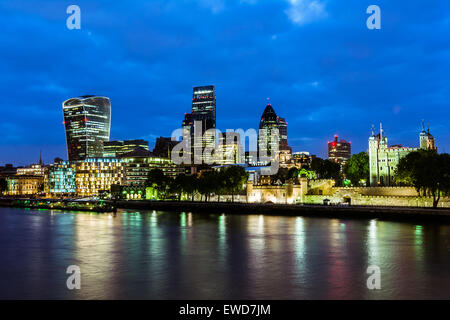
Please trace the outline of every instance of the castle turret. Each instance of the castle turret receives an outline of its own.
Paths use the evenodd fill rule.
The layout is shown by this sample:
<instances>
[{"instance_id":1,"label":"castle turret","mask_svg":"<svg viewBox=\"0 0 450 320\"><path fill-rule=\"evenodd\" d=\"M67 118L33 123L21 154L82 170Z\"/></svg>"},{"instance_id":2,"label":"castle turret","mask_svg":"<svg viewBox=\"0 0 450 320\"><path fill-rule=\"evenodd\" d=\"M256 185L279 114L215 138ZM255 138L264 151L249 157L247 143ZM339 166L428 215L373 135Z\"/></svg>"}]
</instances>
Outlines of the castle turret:
<instances>
[{"instance_id":1,"label":"castle turret","mask_svg":"<svg viewBox=\"0 0 450 320\"><path fill-rule=\"evenodd\" d=\"M437 150L436 146L435 145L434 137L431 134L429 128L429 123L427 126L427 130L425 130L424 120L422 120L422 131L421 131L419 136L420 138L420 149L427 150Z\"/></svg>"},{"instance_id":2,"label":"castle turret","mask_svg":"<svg viewBox=\"0 0 450 320\"><path fill-rule=\"evenodd\" d=\"M372 127L372 133L369 139L369 157L370 179L370 184L374 186L377 182L378 162L378 137L380 137L375 134L375 129L373 124Z\"/></svg>"}]
</instances>

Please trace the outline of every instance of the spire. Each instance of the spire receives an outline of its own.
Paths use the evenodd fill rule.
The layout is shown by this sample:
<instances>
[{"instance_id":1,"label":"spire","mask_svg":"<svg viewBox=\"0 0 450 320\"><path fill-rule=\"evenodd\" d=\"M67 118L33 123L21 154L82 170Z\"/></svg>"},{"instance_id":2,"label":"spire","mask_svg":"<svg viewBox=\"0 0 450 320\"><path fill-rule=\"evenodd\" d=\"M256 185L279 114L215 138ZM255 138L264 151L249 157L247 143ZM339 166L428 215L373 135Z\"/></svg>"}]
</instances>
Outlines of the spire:
<instances>
[{"instance_id":1,"label":"spire","mask_svg":"<svg viewBox=\"0 0 450 320\"><path fill-rule=\"evenodd\" d=\"M375 127L372 123L372 128L371 129L372 133L372 137L376 136L375 135Z\"/></svg>"},{"instance_id":2,"label":"spire","mask_svg":"<svg viewBox=\"0 0 450 320\"><path fill-rule=\"evenodd\" d=\"M430 134L429 126L429 122L427 122L427 133Z\"/></svg>"},{"instance_id":3,"label":"spire","mask_svg":"<svg viewBox=\"0 0 450 320\"><path fill-rule=\"evenodd\" d=\"M380 139L384 138L383 137L383 133L382 122L380 122Z\"/></svg>"},{"instance_id":4,"label":"spire","mask_svg":"<svg viewBox=\"0 0 450 320\"><path fill-rule=\"evenodd\" d=\"M40 156L39 165L43 166L41 165L43 165L42 156L42 150L40 150Z\"/></svg>"},{"instance_id":5,"label":"spire","mask_svg":"<svg viewBox=\"0 0 450 320\"><path fill-rule=\"evenodd\" d=\"M424 119L422 119L422 132L425 132L425 126Z\"/></svg>"}]
</instances>

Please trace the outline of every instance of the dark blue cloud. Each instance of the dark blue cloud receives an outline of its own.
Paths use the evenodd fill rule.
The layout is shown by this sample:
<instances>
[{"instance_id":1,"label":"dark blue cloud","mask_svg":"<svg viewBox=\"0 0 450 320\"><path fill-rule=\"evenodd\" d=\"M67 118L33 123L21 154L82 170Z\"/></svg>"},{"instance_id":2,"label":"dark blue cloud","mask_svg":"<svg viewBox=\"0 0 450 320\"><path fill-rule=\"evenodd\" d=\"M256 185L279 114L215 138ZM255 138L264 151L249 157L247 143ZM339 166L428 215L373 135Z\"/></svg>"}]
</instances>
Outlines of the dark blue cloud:
<instances>
[{"instance_id":1,"label":"dark blue cloud","mask_svg":"<svg viewBox=\"0 0 450 320\"><path fill-rule=\"evenodd\" d=\"M65 138L62 122L61 102L68 98L89 93L110 96L112 103L112 139L146 138L152 141L159 135L167 136L180 125L185 112L190 112L192 86L215 83L217 94L217 124L220 129L256 128L268 96L279 115L287 118L289 141L295 151L306 150L325 157L327 141L336 133L353 142L353 152L365 151L371 125L383 121L390 143L417 146L421 118L429 121L440 151L450 151L449 109L450 31L450 4L444 1L372 1L350 0L345 1L307 0L225 0L75 1L82 11L82 30L66 29L66 7L72 3L54 0L40 1L9 0L0 2L0 15L2 23L0 60L1 120L0 163L11 162L23 164L35 161L41 148L47 162L56 156L65 157ZM371 4L380 5L382 15L382 30L366 29L366 8Z\"/></svg>"}]
</instances>

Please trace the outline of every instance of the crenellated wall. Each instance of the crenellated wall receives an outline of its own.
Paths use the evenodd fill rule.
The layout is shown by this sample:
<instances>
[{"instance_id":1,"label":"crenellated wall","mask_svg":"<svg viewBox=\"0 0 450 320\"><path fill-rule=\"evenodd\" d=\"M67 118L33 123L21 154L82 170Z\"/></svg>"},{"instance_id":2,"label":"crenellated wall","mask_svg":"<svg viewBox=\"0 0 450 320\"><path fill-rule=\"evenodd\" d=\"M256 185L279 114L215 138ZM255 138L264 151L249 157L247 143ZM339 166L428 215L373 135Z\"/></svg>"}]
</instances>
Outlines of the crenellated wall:
<instances>
[{"instance_id":1,"label":"crenellated wall","mask_svg":"<svg viewBox=\"0 0 450 320\"><path fill-rule=\"evenodd\" d=\"M350 200L351 205L381 206L396 206L419 207L432 207L433 201L432 197L404 196L366 196L364 195L351 193L343 194L335 193L337 194L331 196L327 195L306 195L304 198L304 204L323 204L324 199L330 200L330 204L340 204L344 202L346 198ZM441 197L438 207L450 207L450 197Z\"/></svg>"},{"instance_id":2,"label":"crenellated wall","mask_svg":"<svg viewBox=\"0 0 450 320\"><path fill-rule=\"evenodd\" d=\"M432 207L433 199L430 197L419 197L417 191L412 187L334 187L334 181L330 180L308 180L301 178L296 184L288 183L282 186L256 185L249 183L247 186L247 202L252 203L272 203L281 204L285 203L290 204L296 203L315 204L323 204L325 199L328 199L330 204L335 204L348 203L352 205L395 206L426 207ZM450 207L450 197L441 197L438 207Z\"/></svg>"}]
</instances>

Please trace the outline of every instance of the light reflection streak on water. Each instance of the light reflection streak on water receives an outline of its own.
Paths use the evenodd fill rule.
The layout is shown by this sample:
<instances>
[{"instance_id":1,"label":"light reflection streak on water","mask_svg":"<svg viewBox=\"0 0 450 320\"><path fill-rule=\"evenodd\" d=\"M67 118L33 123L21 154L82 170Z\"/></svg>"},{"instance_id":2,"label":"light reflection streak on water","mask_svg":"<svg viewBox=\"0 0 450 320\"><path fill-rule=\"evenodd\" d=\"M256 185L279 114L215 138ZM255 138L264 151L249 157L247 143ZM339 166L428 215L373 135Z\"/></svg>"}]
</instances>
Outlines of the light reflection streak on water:
<instances>
[{"instance_id":1,"label":"light reflection streak on water","mask_svg":"<svg viewBox=\"0 0 450 320\"><path fill-rule=\"evenodd\" d=\"M112 221L101 216L89 214L78 214L75 234L75 260L81 262L82 266L81 272L82 276L82 283L96 284L95 295L99 298L109 294L113 294L113 288L109 288L114 276L114 268L115 264L114 257L117 257L113 253L116 245L114 240L113 226ZM96 249L101 247L101 250Z\"/></svg>"},{"instance_id":2,"label":"light reflection streak on water","mask_svg":"<svg viewBox=\"0 0 450 320\"><path fill-rule=\"evenodd\" d=\"M226 256L226 243L227 239L226 230L226 218L225 214L223 214L218 217L218 235L219 253L221 256L221 262Z\"/></svg>"},{"instance_id":3,"label":"light reflection streak on water","mask_svg":"<svg viewBox=\"0 0 450 320\"><path fill-rule=\"evenodd\" d=\"M306 250L305 243L306 239L304 218L298 216L295 220L295 246L294 248L295 252L296 278L297 282L301 284L301 285L305 285L306 280L305 275L307 268L306 261L307 263L306 256Z\"/></svg>"},{"instance_id":4,"label":"light reflection streak on water","mask_svg":"<svg viewBox=\"0 0 450 320\"><path fill-rule=\"evenodd\" d=\"M330 238L329 236L330 258L327 277L329 285L328 298L335 299L340 296L347 295L348 293L346 288L342 286L342 281L349 281L351 276L348 269L347 262L347 258L348 254L347 250L345 224L341 223L338 219L332 219L330 226Z\"/></svg>"},{"instance_id":5,"label":"light reflection streak on water","mask_svg":"<svg viewBox=\"0 0 450 320\"><path fill-rule=\"evenodd\" d=\"M377 221L376 219L372 219L369 223L368 230L367 248L368 254L368 261L370 265L377 265L378 263L379 254L378 250L377 227Z\"/></svg>"},{"instance_id":6,"label":"light reflection streak on water","mask_svg":"<svg viewBox=\"0 0 450 320\"><path fill-rule=\"evenodd\" d=\"M424 265L424 258L425 260L424 253L424 230L423 226L419 225L415 225L414 236L414 252L416 257L415 261L417 262L415 266L419 269L417 270L423 271Z\"/></svg>"},{"instance_id":7,"label":"light reflection streak on water","mask_svg":"<svg viewBox=\"0 0 450 320\"><path fill-rule=\"evenodd\" d=\"M265 238L264 234L265 228L265 216L261 215L257 216L255 215L249 215L247 218L247 225L248 257L248 266L249 270L248 274L250 283L258 283L264 276L263 274L265 262Z\"/></svg>"}]
</instances>

